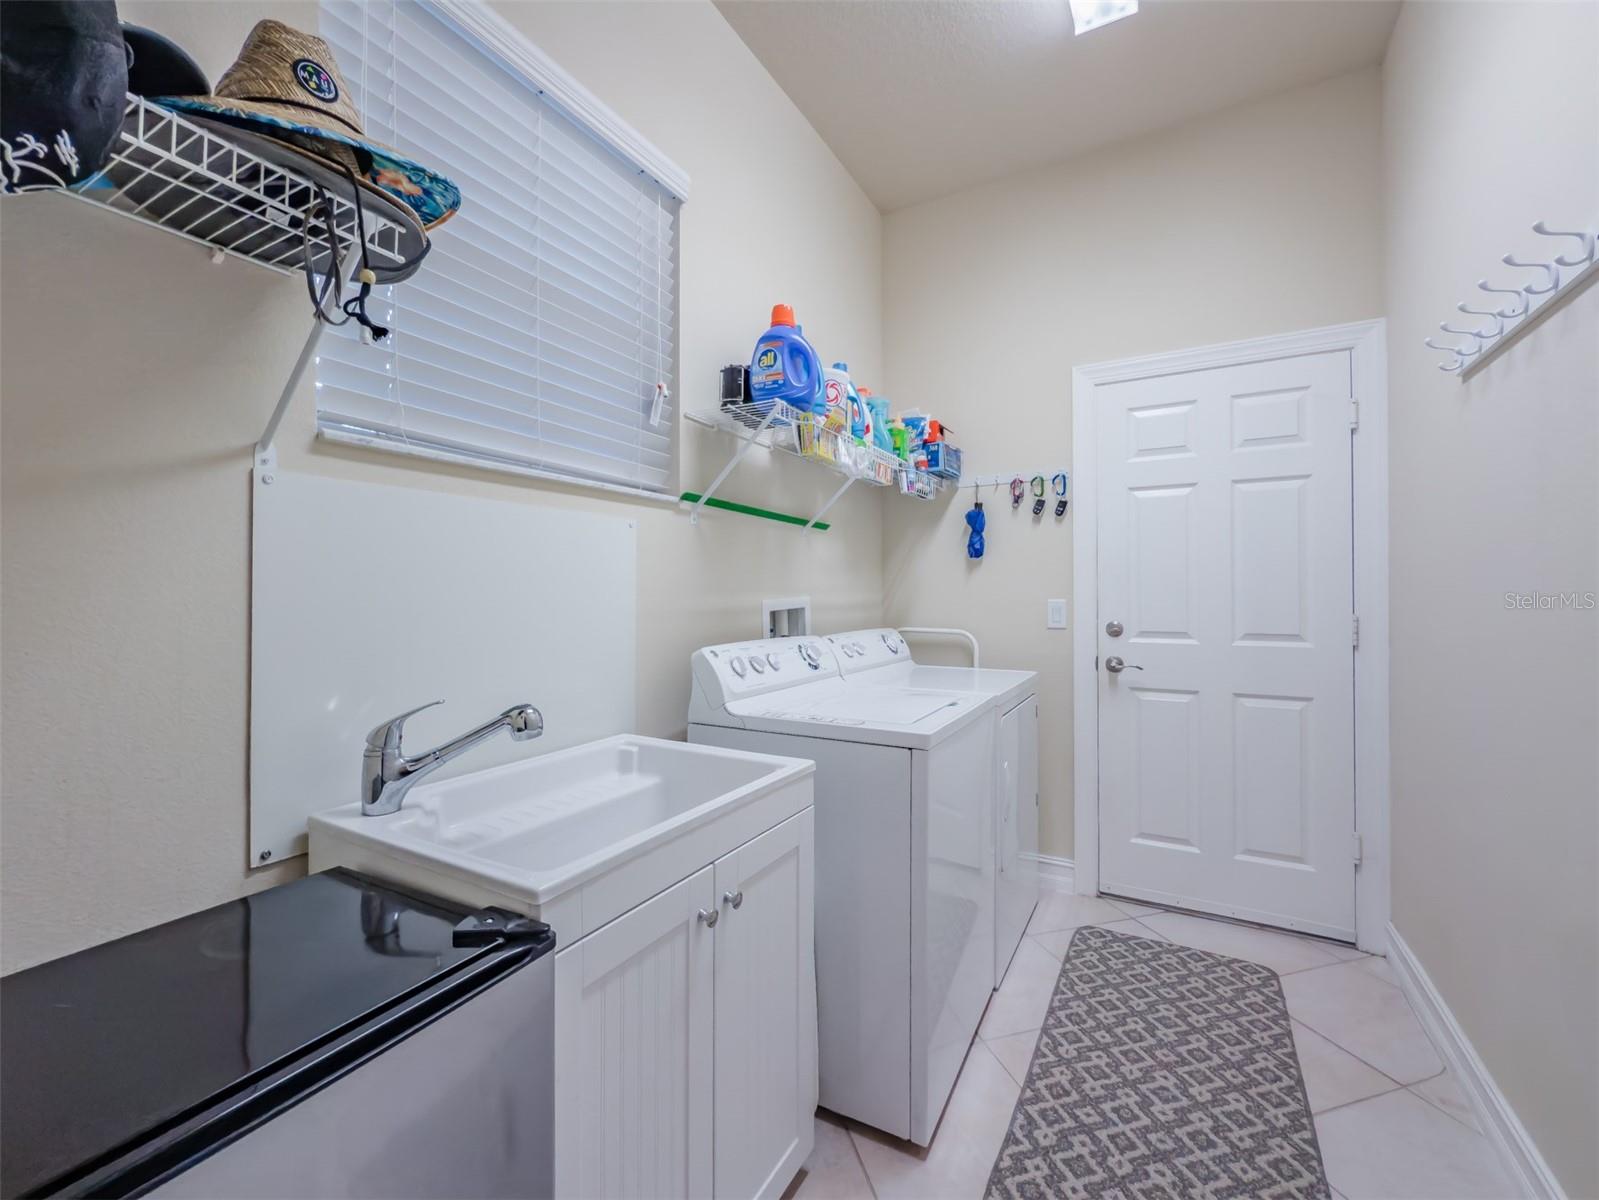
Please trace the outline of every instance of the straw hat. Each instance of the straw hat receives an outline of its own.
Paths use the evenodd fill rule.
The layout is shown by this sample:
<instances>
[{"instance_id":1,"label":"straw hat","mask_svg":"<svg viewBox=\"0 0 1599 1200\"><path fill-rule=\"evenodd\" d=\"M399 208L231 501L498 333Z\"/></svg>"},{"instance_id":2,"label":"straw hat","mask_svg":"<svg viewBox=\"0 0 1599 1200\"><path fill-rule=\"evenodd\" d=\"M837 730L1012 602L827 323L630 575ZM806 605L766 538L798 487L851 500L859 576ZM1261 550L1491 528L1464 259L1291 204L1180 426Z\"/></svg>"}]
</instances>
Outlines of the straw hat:
<instances>
[{"instance_id":1,"label":"straw hat","mask_svg":"<svg viewBox=\"0 0 1599 1200\"><path fill-rule=\"evenodd\" d=\"M248 130L353 171L360 186L399 199L413 211L424 229L432 229L459 210L460 191L448 178L409 160L391 148L368 139L330 48L323 40L274 20L262 20L252 29L238 57L209 96L159 96L155 102L202 121Z\"/></svg>"}]
</instances>

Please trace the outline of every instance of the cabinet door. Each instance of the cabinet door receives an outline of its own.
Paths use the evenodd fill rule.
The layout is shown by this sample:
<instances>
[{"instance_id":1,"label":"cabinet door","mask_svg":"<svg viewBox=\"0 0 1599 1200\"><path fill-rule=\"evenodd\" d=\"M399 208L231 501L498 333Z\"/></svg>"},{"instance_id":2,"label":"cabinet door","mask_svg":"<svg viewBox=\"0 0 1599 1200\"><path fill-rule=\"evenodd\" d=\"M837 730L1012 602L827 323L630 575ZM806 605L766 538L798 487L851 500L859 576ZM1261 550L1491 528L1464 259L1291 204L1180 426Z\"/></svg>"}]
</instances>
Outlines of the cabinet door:
<instances>
[{"instance_id":1,"label":"cabinet door","mask_svg":"<svg viewBox=\"0 0 1599 1200\"><path fill-rule=\"evenodd\" d=\"M813 813L809 808L718 861L714 867L721 918L716 930L715 996L716 1000L715 1196L720 1200L778 1197L809 1156L814 1138L814 1112L817 1101L816 1000L813 948Z\"/></svg>"},{"instance_id":2,"label":"cabinet door","mask_svg":"<svg viewBox=\"0 0 1599 1200\"><path fill-rule=\"evenodd\" d=\"M717 913L714 869L707 867L559 953L556 960L556 1195L564 1197L665 1199L708 1196L712 1185L714 931L700 915Z\"/></svg>"}]
</instances>

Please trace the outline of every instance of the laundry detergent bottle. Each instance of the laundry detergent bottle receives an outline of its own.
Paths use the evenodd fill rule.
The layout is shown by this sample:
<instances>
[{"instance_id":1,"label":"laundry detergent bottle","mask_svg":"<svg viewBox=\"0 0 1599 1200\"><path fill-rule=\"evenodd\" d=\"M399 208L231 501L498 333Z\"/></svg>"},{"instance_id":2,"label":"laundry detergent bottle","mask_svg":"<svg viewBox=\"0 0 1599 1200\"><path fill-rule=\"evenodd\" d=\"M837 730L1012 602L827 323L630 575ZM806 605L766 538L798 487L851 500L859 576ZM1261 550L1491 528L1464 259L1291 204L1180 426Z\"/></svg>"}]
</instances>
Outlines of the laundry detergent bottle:
<instances>
[{"instance_id":1,"label":"laundry detergent bottle","mask_svg":"<svg viewBox=\"0 0 1599 1200\"><path fill-rule=\"evenodd\" d=\"M838 415L834 423L841 429L857 439L864 438L866 424L865 407L850 376L847 364L843 362L836 362L824 372L826 404L829 416Z\"/></svg>"},{"instance_id":2,"label":"laundry detergent bottle","mask_svg":"<svg viewBox=\"0 0 1599 1200\"><path fill-rule=\"evenodd\" d=\"M796 325L792 307L778 303L772 309L771 326L758 340L751 363L750 378L751 400L757 404L779 400L803 411L825 415L823 376L819 357Z\"/></svg>"}]
</instances>

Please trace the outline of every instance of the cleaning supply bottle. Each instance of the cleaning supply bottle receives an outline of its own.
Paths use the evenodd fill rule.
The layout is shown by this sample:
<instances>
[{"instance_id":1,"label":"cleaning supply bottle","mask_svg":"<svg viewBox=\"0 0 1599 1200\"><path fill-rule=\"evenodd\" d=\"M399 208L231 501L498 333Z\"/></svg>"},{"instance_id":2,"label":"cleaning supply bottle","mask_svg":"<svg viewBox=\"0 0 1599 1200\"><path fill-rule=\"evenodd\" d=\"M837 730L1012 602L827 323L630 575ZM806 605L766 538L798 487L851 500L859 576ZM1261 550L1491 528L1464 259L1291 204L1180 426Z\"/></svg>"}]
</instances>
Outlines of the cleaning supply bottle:
<instances>
[{"instance_id":1,"label":"cleaning supply bottle","mask_svg":"<svg viewBox=\"0 0 1599 1200\"><path fill-rule=\"evenodd\" d=\"M878 396L863 388L861 392L869 414L868 439L876 448L893 453L894 447L889 427L889 402L887 398Z\"/></svg>"},{"instance_id":2,"label":"cleaning supply bottle","mask_svg":"<svg viewBox=\"0 0 1599 1200\"><path fill-rule=\"evenodd\" d=\"M893 452L904 462L910 462L910 434L905 425L899 419L891 419L888 430Z\"/></svg>"},{"instance_id":3,"label":"cleaning supply bottle","mask_svg":"<svg viewBox=\"0 0 1599 1200\"><path fill-rule=\"evenodd\" d=\"M928 431L929 419L924 413L906 413L901 415L901 420L908 432L909 462L919 470L927 470L927 458L925 450L925 441Z\"/></svg>"},{"instance_id":4,"label":"cleaning supply bottle","mask_svg":"<svg viewBox=\"0 0 1599 1200\"><path fill-rule=\"evenodd\" d=\"M875 445L875 414L872 405L873 395L870 388L863 386L857 388L863 423L863 427L861 435L863 442L869 446Z\"/></svg>"},{"instance_id":5,"label":"cleaning supply bottle","mask_svg":"<svg viewBox=\"0 0 1599 1200\"><path fill-rule=\"evenodd\" d=\"M857 438L861 438L864 427L864 409L859 395L850 377L847 364L842 362L836 362L824 372L827 411L829 418L829 425Z\"/></svg>"},{"instance_id":6,"label":"cleaning supply bottle","mask_svg":"<svg viewBox=\"0 0 1599 1200\"><path fill-rule=\"evenodd\" d=\"M792 308L785 304L776 304L772 309L771 326L758 340L750 367L750 398L755 404L779 400L801 410L825 414L825 402L823 398L823 375L818 355L796 325Z\"/></svg>"}]
</instances>

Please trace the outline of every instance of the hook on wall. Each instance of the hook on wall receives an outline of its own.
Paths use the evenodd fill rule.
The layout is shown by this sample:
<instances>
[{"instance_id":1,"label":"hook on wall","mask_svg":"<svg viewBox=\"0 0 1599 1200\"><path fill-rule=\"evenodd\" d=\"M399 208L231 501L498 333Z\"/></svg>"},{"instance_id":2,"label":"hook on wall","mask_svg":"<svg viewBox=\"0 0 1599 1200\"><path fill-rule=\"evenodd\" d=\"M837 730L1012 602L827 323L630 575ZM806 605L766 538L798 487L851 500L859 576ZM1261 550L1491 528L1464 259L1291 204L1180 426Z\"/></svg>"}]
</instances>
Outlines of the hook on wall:
<instances>
[{"instance_id":1,"label":"hook on wall","mask_svg":"<svg viewBox=\"0 0 1599 1200\"><path fill-rule=\"evenodd\" d=\"M1488 317L1494 321L1494 325L1491 331L1478 335L1487 338L1497 338L1504 332L1504 314L1496 309L1474 309L1462 302L1457 304L1457 311L1470 315L1478 315Z\"/></svg>"},{"instance_id":2,"label":"hook on wall","mask_svg":"<svg viewBox=\"0 0 1599 1200\"><path fill-rule=\"evenodd\" d=\"M1476 286L1485 293L1510 295L1520 302L1511 308L1498 310L1497 315L1505 319L1514 319L1525 315L1528 307L1528 297L1519 289L1503 288L1490 285L1486 279L1479 279Z\"/></svg>"},{"instance_id":3,"label":"hook on wall","mask_svg":"<svg viewBox=\"0 0 1599 1200\"><path fill-rule=\"evenodd\" d=\"M1453 357L1437 364L1438 369L1469 379L1507 347L1522 339L1571 297L1599 279L1599 233L1589 228L1555 229L1540 219L1530 229L1541 237L1573 240L1575 248L1554 256L1551 261L1528 260L1507 252L1499 261L1506 266L1538 274L1531 281L1520 286L1499 286L1482 277L1475 282L1478 290L1490 297L1497 307L1484 309L1463 301L1455 306L1460 313L1487 319L1485 328L1461 328L1445 322L1438 326L1443 332L1465 340L1456 345L1441 344L1430 337L1423 338L1424 345Z\"/></svg>"},{"instance_id":4,"label":"hook on wall","mask_svg":"<svg viewBox=\"0 0 1599 1200\"><path fill-rule=\"evenodd\" d=\"M1546 273L1546 279L1542 286L1527 284L1521 289L1529 296L1544 295L1554 291L1559 286L1560 270L1554 263L1536 262L1524 262L1518 259L1512 254L1506 254L1500 259L1503 264L1516 268L1542 270Z\"/></svg>"},{"instance_id":5,"label":"hook on wall","mask_svg":"<svg viewBox=\"0 0 1599 1200\"><path fill-rule=\"evenodd\" d=\"M1455 328L1446 322L1439 324L1440 331L1458 336L1470 336L1477 339L1477 345L1469 348L1462 347L1456 348L1455 352L1463 356L1474 355L1481 352L1483 342L1488 340L1488 335L1484 332L1476 330Z\"/></svg>"},{"instance_id":6,"label":"hook on wall","mask_svg":"<svg viewBox=\"0 0 1599 1200\"><path fill-rule=\"evenodd\" d=\"M1455 355L1455 361L1451 363L1437 363L1439 369L1447 371L1457 371L1463 369L1467 357L1476 351L1471 348L1440 344L1430 337L1423 339L1425 345L1432 349Z\"/></svg>"},{"instance_id":7,"label":"hook on wall","mask_svg":"<svg viewBox=\"0 0 1599 1200\"><path fill-rule=\"evenodd\" d=\"M1599 249L1599 236L1585 231L1561 231L1548 228L1545 222L1541 220L1532 225L1533 231L1543 236L1559 238L1576 238L1581 248L1581 257L1572 257L1558 256L1553 260L1556 265L1571 267L1583 267L1593 262Z\"/></svg>"}]
</instances>

